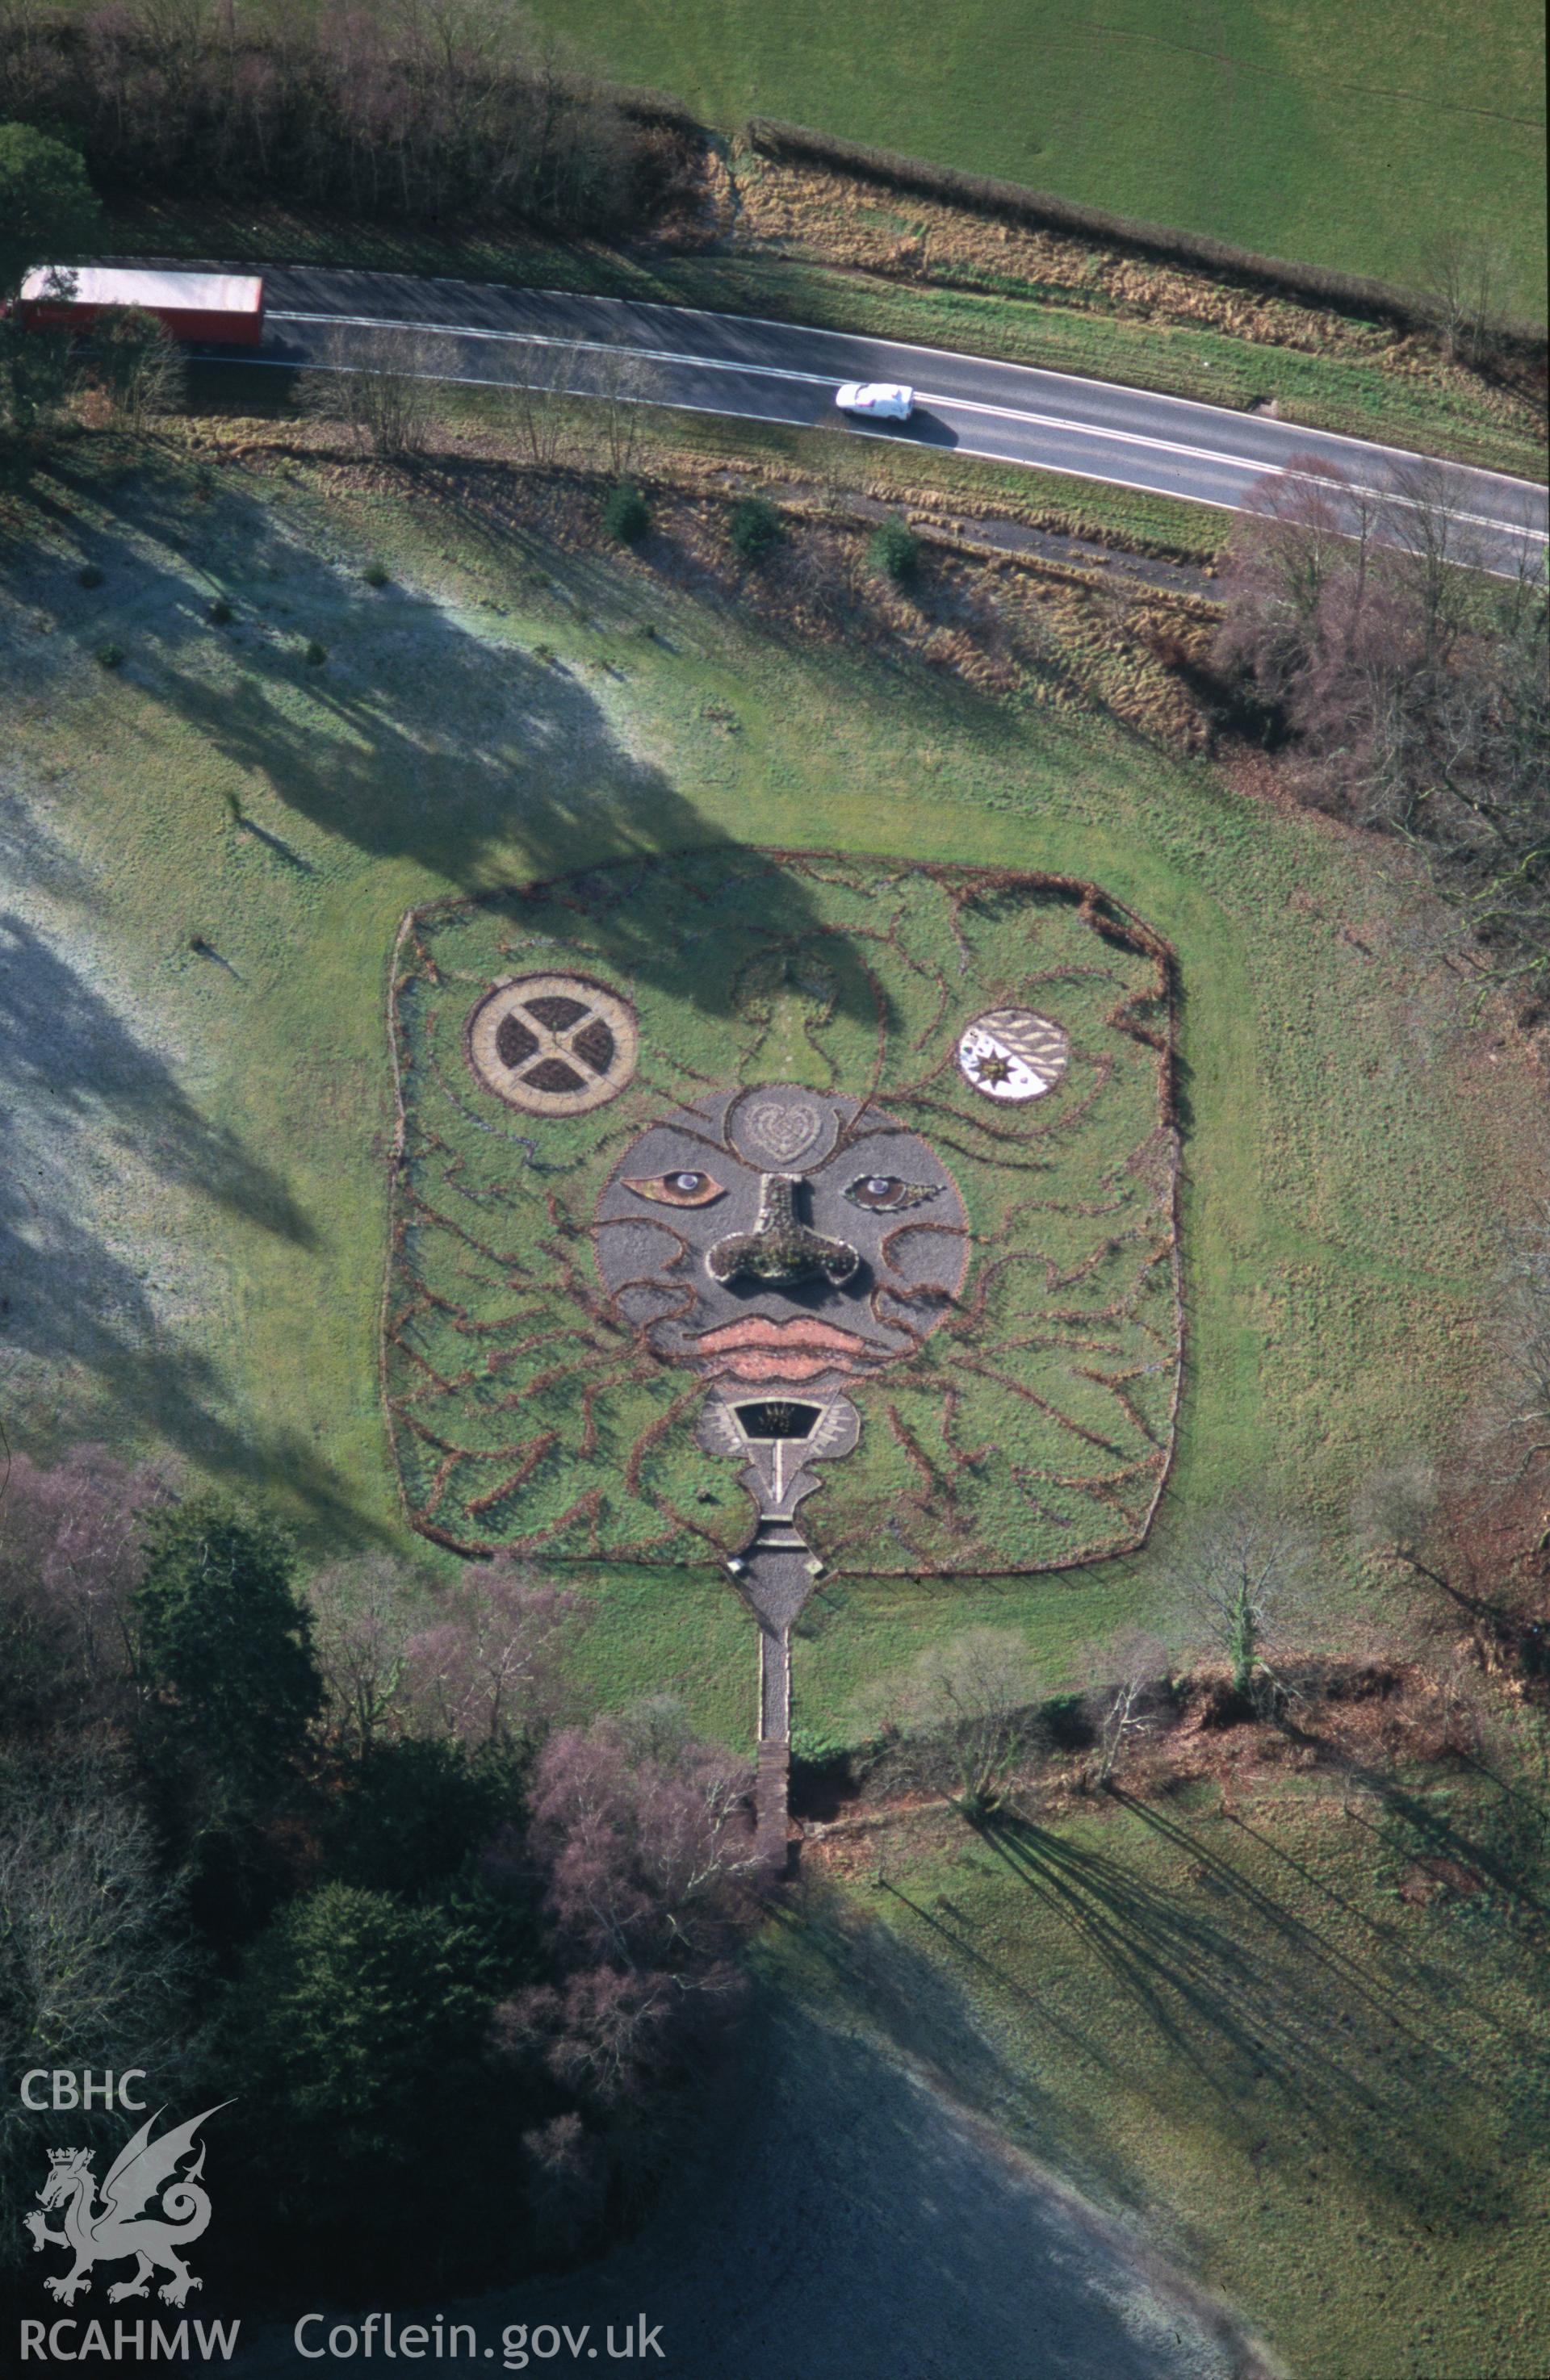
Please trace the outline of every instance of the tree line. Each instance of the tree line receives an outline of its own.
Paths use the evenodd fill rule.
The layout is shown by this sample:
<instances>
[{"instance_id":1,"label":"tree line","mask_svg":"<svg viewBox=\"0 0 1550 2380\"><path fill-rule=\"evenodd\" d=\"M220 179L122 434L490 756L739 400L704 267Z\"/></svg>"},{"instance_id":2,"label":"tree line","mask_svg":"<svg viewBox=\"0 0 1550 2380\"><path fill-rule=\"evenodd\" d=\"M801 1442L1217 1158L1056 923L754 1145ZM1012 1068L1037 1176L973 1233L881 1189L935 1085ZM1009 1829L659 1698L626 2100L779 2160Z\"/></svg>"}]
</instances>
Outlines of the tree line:
<instances>
[{"instance_id":1,"label":"tree line","mask_svg":"<svg viewBox=\"0 0 1550 2380\"><path fill-rule=\"evenodd\" d=\"M0 1509L0 2042L6 2070L143 2068L159 2104L186 2108L237 2098L239 2110L211 2142L212 2169L245 2220L211 2232L209 2271L240 2294L279 2270L332 2286L387 2279L412 2245L415 2271L470 2283L594 2250L639 2214L733 2039L743 1994L738 1946L757 1901L746 1775L662 1700L622 1718L568 1723L564 1660L588 1621L586 1601L501 1561L447 1589L384 1556L336 1566L300 1585L294 1546L273 1517L81 1447L49 1469L16 1459ZM58 2126L12 2101L0 2112L0 2263L17 2259ZM73 2116L80 2145L121 2146L121 2120Z\"/></svg>"},{"instance_id":2,"label":"tree line","mask_svg":"<svg viewBox=\"0 0 1550 2380\"><path fill-rule=\"evenodd\" d=\"M566 71L511 0L377 0L371 7L263 8L213 0L134 0L111 7L51 12L22 0L0 0L0 114L76 143L101 189L136 195L276 201L338 212L363 222L519 224L571 234L611 232L650 218L681 168L682 130L626 113L607 93Z\"/></svg>"},{"instance_id":3,"label":"tree line","mask_svg":"<svg viewBox=\"0 0 1550 2380\"><path fill-rule=\"evenodd\" d=\"M1486 981L1503 987L1525 1024L1550 1014L1550 811L1545 790L1550 742L1550 633L1543 548L1525 512L1517 567L1488 576L1465 481L1446 465L1416 458L1396 468L1383 494L1359 486L1338 466L1314 455L1290 459L1285 474L1263 482L1234 526L1222 578L1223 617L1213 657L1223 677L1259 704L1264 736L1280 747L1282 772L1306 804L1407 840L1427 861L1435 889L1455 912L1470 958Z\"/></svg>"}]
</instances>

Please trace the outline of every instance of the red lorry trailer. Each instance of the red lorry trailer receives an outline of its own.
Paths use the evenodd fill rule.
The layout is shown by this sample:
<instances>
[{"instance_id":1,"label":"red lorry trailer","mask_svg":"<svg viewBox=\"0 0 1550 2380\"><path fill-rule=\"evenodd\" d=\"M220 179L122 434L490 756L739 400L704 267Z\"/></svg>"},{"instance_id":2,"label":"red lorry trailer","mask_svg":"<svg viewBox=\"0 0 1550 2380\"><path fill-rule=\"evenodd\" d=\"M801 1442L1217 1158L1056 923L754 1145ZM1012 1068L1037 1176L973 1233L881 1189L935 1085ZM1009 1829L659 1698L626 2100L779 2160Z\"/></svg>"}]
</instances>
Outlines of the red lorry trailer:
<instances>
[{"instance_id":1,"label":"red lorry trailer","mask_svg":"<svg viewBox=\"0 0 1550 2380\"><path fill-rule=\"evenodd\" d=\"M262 336L263 286L262 277L169 270L88 266L67 268L42 266L25 275L18 301L19 316L26 326L90 330L105 310L134 308L154 314L178 340L257 347Z\"/></svg>"}]
</instances>

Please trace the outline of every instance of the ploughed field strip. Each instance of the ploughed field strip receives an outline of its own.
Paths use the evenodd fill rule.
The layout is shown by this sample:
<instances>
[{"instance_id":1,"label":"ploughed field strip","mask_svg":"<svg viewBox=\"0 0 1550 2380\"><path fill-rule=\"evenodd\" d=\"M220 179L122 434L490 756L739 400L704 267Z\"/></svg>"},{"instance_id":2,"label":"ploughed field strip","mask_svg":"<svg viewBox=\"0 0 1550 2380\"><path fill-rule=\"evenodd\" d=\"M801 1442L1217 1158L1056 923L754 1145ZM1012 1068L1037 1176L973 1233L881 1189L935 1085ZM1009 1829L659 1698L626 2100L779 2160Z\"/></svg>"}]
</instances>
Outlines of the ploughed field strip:
<instances>
[{"instance_id":1,"label":"ploughed field strip","mask_svg":"<svg viewBox=\"0 0 1550 2380\"><path fill-rule=\"evenodd\" d=\"M1088 885L1031 875L720 848L600 868L518 892L431 904L403 920L390 1001L399 1111L384 1318L384 1393L405 1508L414 1526L461 1551L531 1550L570 1560L746 1565L756 1534L804 1568L799 1592L763 1616L780 1634L821 1565L865 1575L1029 1572L1106 1558L1141 1540L1170 1459L1180 1351L1172 1067L1172 957L1165 942Z\"/></svg>"}]
</instances>

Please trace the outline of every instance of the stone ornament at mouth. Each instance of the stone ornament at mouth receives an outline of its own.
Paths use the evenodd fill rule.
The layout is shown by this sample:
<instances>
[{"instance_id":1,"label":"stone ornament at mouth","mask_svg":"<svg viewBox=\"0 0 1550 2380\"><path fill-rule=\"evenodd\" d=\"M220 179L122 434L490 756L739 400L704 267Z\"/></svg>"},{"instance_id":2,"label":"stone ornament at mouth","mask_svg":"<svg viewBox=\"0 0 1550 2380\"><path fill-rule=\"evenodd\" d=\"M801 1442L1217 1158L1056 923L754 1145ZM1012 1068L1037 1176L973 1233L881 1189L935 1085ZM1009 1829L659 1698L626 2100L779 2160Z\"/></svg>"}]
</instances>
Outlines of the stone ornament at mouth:
<instances>
[{"instance_id":1,"label":"stone ornament at mouth","mask_svg":"<svg viewBox=\"0 0 1550 2380\"><path fill-rule=\"evenodd\" d=\"M782 1320L759 1317L725 1325L701 1336L689 1352L711 1379L805 1383L824 1375L852 1373L871 1354L867 1342L857 1334L807 1317Z\"/></svg>"}]
</instances>

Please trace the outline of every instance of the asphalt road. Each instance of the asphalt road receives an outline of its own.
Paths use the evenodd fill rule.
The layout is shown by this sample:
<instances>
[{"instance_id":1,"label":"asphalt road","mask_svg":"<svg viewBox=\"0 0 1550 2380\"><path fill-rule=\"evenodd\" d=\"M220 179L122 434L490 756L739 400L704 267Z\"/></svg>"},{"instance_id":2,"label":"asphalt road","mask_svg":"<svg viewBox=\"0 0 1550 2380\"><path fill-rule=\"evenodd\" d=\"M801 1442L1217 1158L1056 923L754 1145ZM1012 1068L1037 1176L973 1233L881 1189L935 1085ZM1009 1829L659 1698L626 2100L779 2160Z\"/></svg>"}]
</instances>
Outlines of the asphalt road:
<instances>
[{"instance_id":1,"label":"asphalt road","mask_svg":"<svg viewBox=\"0 0 1550 2380\"><path fill-rule=\"evenodd\" d=\"M1457 558L1504 574L1545 565L1547 492L1543 486L1245 413L1034 368L824 330L625 300L323 268L265 267L267 324L261 361L313 368L403 359L428 376L495 386L532 383L799 426L842 423L849 433L963 452L1235 510L1260 480L1316 457L1345 474L1354 501L1379 500L1393 537L1414 536L1421 517L1414 496L1446 490L1450 547ZM907 424L859 424L835 413L835 387L850 379L906 382L917 390L917 411Z\"/></svg>"}]
</instances>

